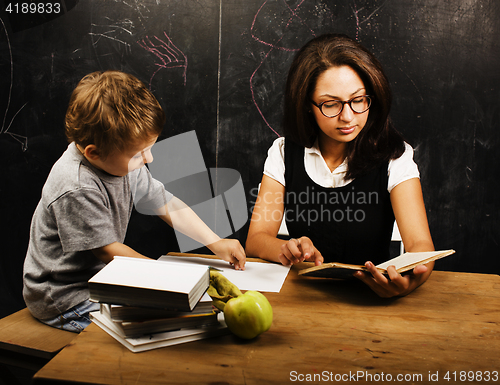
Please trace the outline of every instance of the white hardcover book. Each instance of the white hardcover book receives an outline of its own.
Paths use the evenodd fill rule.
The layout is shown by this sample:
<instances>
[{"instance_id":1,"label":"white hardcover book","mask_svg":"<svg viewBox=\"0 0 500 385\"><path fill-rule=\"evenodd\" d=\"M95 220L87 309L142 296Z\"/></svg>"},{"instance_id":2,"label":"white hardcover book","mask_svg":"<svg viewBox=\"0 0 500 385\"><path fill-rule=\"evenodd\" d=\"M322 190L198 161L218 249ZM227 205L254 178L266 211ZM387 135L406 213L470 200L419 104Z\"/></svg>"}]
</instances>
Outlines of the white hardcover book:
<instances>
[{"instance_id":1,"label":"white hardcover book","mask_svg":"<svg viewBox=\"0 0 500 385\"><path fill-rule=\"evenodd\" d=\"M208 267L178 264L155 260L124 257L117 256L88 281L91 301L132 306L139 306L171 309L181 311L191 311L209 287L210 276Z\"/></svg>"}]
</instances>

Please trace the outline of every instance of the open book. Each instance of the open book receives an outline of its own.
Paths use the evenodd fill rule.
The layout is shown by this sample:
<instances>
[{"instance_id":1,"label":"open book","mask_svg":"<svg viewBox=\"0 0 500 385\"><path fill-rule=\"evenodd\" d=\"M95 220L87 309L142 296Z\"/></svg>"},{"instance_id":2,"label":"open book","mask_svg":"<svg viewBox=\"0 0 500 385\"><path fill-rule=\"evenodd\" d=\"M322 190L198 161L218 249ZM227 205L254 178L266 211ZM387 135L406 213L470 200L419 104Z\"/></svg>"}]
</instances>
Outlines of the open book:
<instances>
[{"instance_id":1,"label":"open book","mask_svg":"<svg viewBox=\"0 0 500 385\"><path fill-rule=\"evenodd\" d=\"M440 250L442 251L422 252L408 252L401 255L376 266L382 274L387 274L387 268L392 265L394 265L398 273L402 273L411 270L415 267L450 255L456 252L453 250ZM338 278L350 278L357 271L368 271L364 265L355 265L332 262L300 270L297 274L301 275L315 277Z\"/></svg>"}]
</instances>

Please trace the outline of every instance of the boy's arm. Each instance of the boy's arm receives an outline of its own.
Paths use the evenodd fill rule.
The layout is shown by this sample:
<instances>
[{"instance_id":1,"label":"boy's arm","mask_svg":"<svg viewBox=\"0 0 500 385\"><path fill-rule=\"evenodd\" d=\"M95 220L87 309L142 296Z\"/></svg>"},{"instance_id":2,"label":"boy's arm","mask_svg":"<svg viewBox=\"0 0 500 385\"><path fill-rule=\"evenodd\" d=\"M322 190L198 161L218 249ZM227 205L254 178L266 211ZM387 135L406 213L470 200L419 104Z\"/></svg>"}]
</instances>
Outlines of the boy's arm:
<instances>
[{"instance_id":1,"label":"boy's arm","mask_svg":"<svg viewBox=\"0 0 500 385\"><path fill-rule=\"evenodd\" d=\"M128 246L122 243L115 242L108 245L92 250L93 254L100 260L106 264L113 260L114 256L120 256L149 259L149 258L137 252Z\"/></svg>"},{"instance_id":2,"label":"boy's arm","mask_svg":"<svg viewBox=\"0 0 500 385\"><path fill-rule=\"evenodd\" d=\"M246 258L244 250L239 241L232 239L222 239L209 228L190 207L174 196L167 204L157 212L158 216L176 230L205 245L220 258L234 264L235 268L243 270L245 265Z\"/></svg>"}]
</instances>

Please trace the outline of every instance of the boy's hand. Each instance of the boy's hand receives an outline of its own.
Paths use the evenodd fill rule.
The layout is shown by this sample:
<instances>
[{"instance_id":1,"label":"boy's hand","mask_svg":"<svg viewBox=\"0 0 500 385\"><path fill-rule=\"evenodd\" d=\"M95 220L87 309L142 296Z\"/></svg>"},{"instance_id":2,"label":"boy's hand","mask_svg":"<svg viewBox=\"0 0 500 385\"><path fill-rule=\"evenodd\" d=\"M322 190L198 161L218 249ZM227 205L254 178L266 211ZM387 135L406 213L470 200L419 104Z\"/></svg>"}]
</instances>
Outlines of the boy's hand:
<instances>
[{"instance_id":1,"label":"boy's hand","mask_svg":"<svg viewBox=\"0 0 500 385\"><path fill-rule=\"evenodd\" d=\"M207 246L209 249L221 259L227 261L234 266L236 270L244 270L245 268L246 257L245 252L242 246L238 240L230 239L222 239L218 241Z\"/></svg>"},{"instance_id":2,"label":"boy's hand","mask_svg":"<svg viewBox=\"0 0 500 385\"><path fill-rule=\"evenodd\" d=\"M298 239L292 238L286 243L281 246L281 252L278 258L281 263L286 266L306 261L314 262L316 266L321 265L324 259L321 254L314 246L312 242L309 238L304 236Z\"/></svg>"}]
</instances>

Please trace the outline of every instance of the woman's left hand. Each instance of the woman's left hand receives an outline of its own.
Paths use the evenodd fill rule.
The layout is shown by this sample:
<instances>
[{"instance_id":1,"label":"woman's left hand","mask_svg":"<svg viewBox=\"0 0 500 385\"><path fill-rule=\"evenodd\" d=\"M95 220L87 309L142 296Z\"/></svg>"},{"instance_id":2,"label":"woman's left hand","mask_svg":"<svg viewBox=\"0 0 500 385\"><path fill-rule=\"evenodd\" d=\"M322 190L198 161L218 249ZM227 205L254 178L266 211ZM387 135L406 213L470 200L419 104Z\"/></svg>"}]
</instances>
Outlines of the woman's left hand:
<instances>
[{"instance_id":1,"label":"woman's left hand","mask_svg":"<svg viewBox=\"0 0 500 385\"><path fill-rule=\"evenodd\" d=\"M424 265L419 265L414 268L412 273L403 276L397 272L394 266L390 266L387 268L388 278L381 273L373 264L372 262L366 262L365 266L368 269L369 273L359 271L354 274L354 276L362 281L366 284L377 294L381 297L386 298L397 296L405 296L422 284L429 276L432 269L428 269L428 267ZM424 274L428 272L429 274Z\"/></svg>"}]
</instances>

